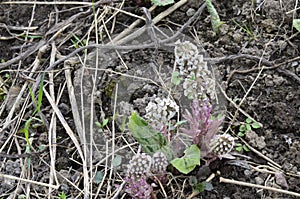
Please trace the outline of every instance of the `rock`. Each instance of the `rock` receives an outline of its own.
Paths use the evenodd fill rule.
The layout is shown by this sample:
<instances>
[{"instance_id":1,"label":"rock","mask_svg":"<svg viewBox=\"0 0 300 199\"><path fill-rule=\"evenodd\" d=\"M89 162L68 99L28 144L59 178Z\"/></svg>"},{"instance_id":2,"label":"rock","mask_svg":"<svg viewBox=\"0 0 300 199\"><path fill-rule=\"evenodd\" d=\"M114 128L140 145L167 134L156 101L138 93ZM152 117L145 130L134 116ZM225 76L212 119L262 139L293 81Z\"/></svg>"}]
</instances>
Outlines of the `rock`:
<instances>
[{"instance_id":1,"label":"rock","mask_svg":"<svg viewBox=\"0 0 300 199\"><path fill-rule=\"evenodd\" d=\"M264 181L261 177L257 176L256 178L255 176L255 183L261 185L265 182Z\"/></svg>"},{"instance_id":2,"label":"rock","mask_svg":"<svg viewBox=\"0 0 300 199\"><path fill-rule=\"evenodd\" d=\"M193 16L195 13L195 9L191 8L190 8L186 11L186 15L189 17Z\"/></svg>"}]
</instances>

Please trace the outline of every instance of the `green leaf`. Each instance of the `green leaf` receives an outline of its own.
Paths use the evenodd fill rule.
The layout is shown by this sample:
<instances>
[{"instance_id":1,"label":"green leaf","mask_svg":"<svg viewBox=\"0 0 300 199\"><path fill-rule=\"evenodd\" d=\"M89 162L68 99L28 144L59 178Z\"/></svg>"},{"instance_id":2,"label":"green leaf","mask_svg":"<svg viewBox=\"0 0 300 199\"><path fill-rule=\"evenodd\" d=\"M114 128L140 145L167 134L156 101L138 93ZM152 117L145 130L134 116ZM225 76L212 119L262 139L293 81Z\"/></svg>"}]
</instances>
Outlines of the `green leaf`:
<instances>
[{"instance_id":1,"label":"green leaf","mask_svg":"<svg viewBox=\"0 0 300 199\"><path fill-rule=\"evenodd\" d=\"M245 150L247 152L251 151L250 150L246 145L243 145L243 150Z\"/></svg>"},{"instance_id":2,"label":"green leaf","mask_svg":"<svg viewBox=\"0 0 300 199\"><path fill-rule=\"evenodd\" d=\"M107 117L106 119L104 119L102 123L102 127L104 127L108 124L109 120Z\"/></svg>"},{"instance_id":3,"label":"green leaf","mask_svg":"<svg viewBox=\"0 0 300 199\"><path fill-rule=\"evenodd\" d=\"M242 136L246 135L242 132L238 132L238 136L240 137L244 137Z\"/></svg>"},{"instance_id":4,"label":"green leaf","mask_svg":"<svg viewBox=\"0 0 300 199\"><path fill-rule=\"evenodd\" d=\"M38 101L36 101L34 94L31 88L29 86L29 91L34 104L35 104L36 107L33 113L32 112L32 116L36 114L37 112L40 113L40 109L42 104L43 90L44 82L45 72L42 76L42 77L39 87L38 97Z\"/></svg>"},{"instance_id":5,"label":"green leaf","mask_svg":"<svg viewBox=\"0 0 300 199\"><path fill-rule=\"evenodd\" d=\"M99 184L102 180L104 175L103 172L99 171L97 171L95 176L93 180L95 182L93 183Z\"/></svg>"},{"instance_id":6,"label":"green leaf","mask_svg":"<svg viewBox=\"0 0 300 199\"><path fill-rule=\"evenodd\" d=\"M193 170L198 165L200 165L200 150L197 145L194 144L192 145L184 151L184 156L180 158L176 158L171 161L171 163L176 169L182 173L187 174Z\"/></svg>"},{"instance_id":7,"label":"green leaf","mask_svg":"<svg viewBox=\"0 0 300 199\"><path fill-rule=\"evenodd\" d=\"M151 155L158 151L159 151L163 152L166 156L169 161L173 158L173 152L171 148L166 144L168 144L166 139L162 134L162 133L157 131L147 124L148 123L135 112L133 112L129 119L128 127L132 133L133 136L136 140L142 147L145 153L147 153Z\"/></svg>"},{"instance_id":8,"label":"green leaf","mask_svg":"<svg viewBox=\"0 0 300 199\"><path fill-rule=\"evenodd\" d=\"M208 10L210 14L211 22L213 31L216 33L220 32L219 31L219 28L222 24L222 22L221 22L218 14L216 10L211 1L212 0L206 0L206 5Z\"/></svg>"},{"instance_id":9,"label":"green leaf","mask_svg":"<svg viewBox=\"0 0 300 199\"><path fill-rule=\"evenodd\" d=\"M246 125L246 132L250 131L251 129L251 128L250 124L246 124L245 127Z\"/></svg>"},{"instance_id":10,"label":"green leaf","mask_svg":"<svg viewBox=\"0 0 300 199\"><path fill-rule=\"evenodd\" d=\"M99 128L103 128L108 124L109 120L108 118L105 119L101 122L103 123L97 122L95 122L96 126Z\"/></svg>"},{"instance_id":11,"label":"green leaf","mask_svg":"<svg viewBox=\"0 0 300 199\"><path fill-rule=\"evenodd\" d=\"M239 146L235 148L237 150L235 151L241 152L243 150L243 146Z\"/></svg>"},{"instance_id":12,"label":"green leaf","mask_svg":"<svg viewBox=\"0 0 300 199\"><path fill-rule=\"evenodd\" d=\"M246 131L246 127L244 124L240 125L239 130L239 131L244 132Z\"/></svg>"},{"instance_id":13,"label":"green leaf","mask_svg":"<svg viewBox=\"0 0 300 199\"><path fill-rule=\"evenodd\" d=\"M294 19L293 22L293 27L299 31L300 33L300 19Z\"/></svg>"},{"instance_id":14,"label":"green leaf","mask_svg":"<svg viewBox=\"0 0 300 199\"><path fill-rule=\"evenodd\" d=\"M246 119L246 123L247 123L249 124L253 122L252 119L248 118Z\"/></svg>"},{"instance_id":15,"label":"green leaf","mask_svg":"<svg viewBox=\"0 0 300 199\"><path fill-rule=\"evenodd\" d=\"M168 5L174 3L174 0L151 0L154 5L159 6L163 6Z\"/></svg>"},{"instance_id":16,"label":"green leaf","mask_svg":"<svg viewBox=\"0 0 300 199\"><path fill-rule=\"evenodd\" d=\"M24 133L25 136L25 139L27 143L28 147L29 146L31 145L29 139L29 131L30 125L33 119L34 118L31 118L26 121L24 129L20 130Z\"/></svg>"},{"instance_id":17,"label":"green leaf","mask_svg":"<svg viewBox=\"0 0 300 199\"><path fill-rule=\"evenodd\" d=\"M122 162L122 157L120 155L116 155L112 161L113 168L114 167L115 167L119 166Z\"/></svg>"},{"instance_id":18,"label":"green leaf","mask_svg":"<svg viewBox=\"0 0 300 199\"><path fill-rule=\"evenodd\" d=\"M194 190L192 191L200 193L204 191L206 186L206 182L205 181L200 183L199 183L194 186L193 188Z\"/></svg>"},{"instance_id":19,"label":"green leaf","mask_svg":"<svg viewBox=\"0 0 300 199\"><path fill-rule=\"evenodd\" d=\"M174 71L172 74L172 80L171 80L173 84L178 85L181 83L182 79L182 78L179 77L179 72L178 71Z\"/></svg>"},{"instance_id":20,"label":"green leaf","mask_svg":"<svg viewBox=\"0 0 300 199\"><path fill-rule=\"evenodd\" d=\"M40 84L38 95L38 101L36 109L38 112L39 113L40 113L40 109L42 104L43 92L44 83L45 73L43 73L42 78Z\"/></svg>"},{"instance_id":21,"label":"green leaf","mask_svg":"<svg viewBox=\"0 0 300 199\"><path fill-rule=\"evenodd\" d=\"M61 194L59 194L59 199L66 199L67 198L65 193L64 192L63 190Z\"/></svg>"},{"instance_id":22,"label":"green leaf","mask_svg":"<svg viewBox=\"0 0 300 199\"><path fill-rule=\"evenodd\" d=\"M262 127L261 124L260 124L256 122L250 125L255 129L261 128Z\"/></svg>"}]
</instances>

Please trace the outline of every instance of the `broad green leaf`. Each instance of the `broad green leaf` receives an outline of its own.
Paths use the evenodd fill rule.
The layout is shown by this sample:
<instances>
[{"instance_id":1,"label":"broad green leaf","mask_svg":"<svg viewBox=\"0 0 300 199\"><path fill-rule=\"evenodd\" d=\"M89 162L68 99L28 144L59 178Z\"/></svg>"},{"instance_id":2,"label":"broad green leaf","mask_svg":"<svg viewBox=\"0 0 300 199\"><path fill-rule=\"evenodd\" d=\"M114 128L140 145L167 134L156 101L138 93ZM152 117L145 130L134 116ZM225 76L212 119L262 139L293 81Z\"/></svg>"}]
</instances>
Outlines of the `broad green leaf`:
<instances>
[{"instance_id":1,"label":"broad green leaf","mask_svg":"<svg viewBox=\"0 0 300 199\"><path fill-rule=\"evenodd\" d=\"M166 156L168 160L172 160L173 154L172 149L166 144L168 144L166 139L162 134L162 133L157 131L147 124L148 123L135 112L133 112L129 119L128 127L132 133L133 136L136 140L142 147L144 152L149 154L151 155L158 151L159 151L163 152Z\"/></svg>"},{"instance_id":2,"label":"broad green leaf","mask_svg":"<svg viewBox=\"0 0 300 199\"><path fill-rule=\"evenodd\" d=\"M219 31L219 29L222 24L222 22L220 20L218 13L212 3L211 0L206 0L206 5L208 10L210 14L211 22L213 31L216 33L220 32Z\"/></svg>"},{"instance_id":3,"label":"broad green leaf","mask_svg":"<svg viewBox=\"0 0 300 199\"><path fill-rule=\"evenodd\" d=\"M299 31L300 33L300 19L294 19L293 22L293 27Z\"/></svg>"},{"instance_id":4,"label":"broad green leaf","mask_svg":"<svg viewBox=\"0 0 300 199\"><path fill-rule=\"evenodd\" d=\"M159 6L163 6L168 5L174 3L174 0L151 0L154 5Z\"/></svg>"},{"instance_id":5,"label":"broad green leaf","mask_svg":"<svg viewBox=\"0 0 300 199\"><path fill-rule=\"evenodd\" d=\"M194 144L192 145L184 151L184 156L180 158L175 158L175 159L171 161L171 163L176 169L182 173L187 174L193 170L198 165L200 165L200 150L197 145Z\"/></svg>"}]
</instances>

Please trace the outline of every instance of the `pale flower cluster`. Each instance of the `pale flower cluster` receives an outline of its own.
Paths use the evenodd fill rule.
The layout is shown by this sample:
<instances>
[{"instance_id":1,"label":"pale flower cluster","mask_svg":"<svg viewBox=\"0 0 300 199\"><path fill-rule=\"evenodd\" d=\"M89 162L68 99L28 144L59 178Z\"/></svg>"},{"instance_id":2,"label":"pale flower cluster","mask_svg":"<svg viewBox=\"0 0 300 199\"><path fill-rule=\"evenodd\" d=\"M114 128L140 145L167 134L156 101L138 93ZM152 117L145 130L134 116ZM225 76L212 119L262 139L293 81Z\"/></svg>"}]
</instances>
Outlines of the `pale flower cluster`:
<instances>
[{"instance_id":1,"label":"pale flower cluster","mask_svg":"<svg viewBox=\"0 0 300 199\"><path fill-rule=\"evenodd\" d=\"M158 130L170 121L179 111L179 107L175 101L168 97L169 98L164 98L156 97L152 102L151 100L145 109L146 111L145 119L149 122L151 126L156 127Z\"/></svg>"},{"instance_id":2,"label":"pale flower cluster","mask_svg":"<svg viewBox=\"0 0 300 199\"><path fill-rule=\"evenodd\" d=\"M199 53L197 47L192 43L188 41L183 42L176 42L175 51L175 61L179 69L179 73L183 79L184 95L191 99L201 99L208 96L212 99L216 98L215 97L215 81L213 77L212 73L209 69L207 63L203 59L203 55Z\"/></svg>"}]
</instances>

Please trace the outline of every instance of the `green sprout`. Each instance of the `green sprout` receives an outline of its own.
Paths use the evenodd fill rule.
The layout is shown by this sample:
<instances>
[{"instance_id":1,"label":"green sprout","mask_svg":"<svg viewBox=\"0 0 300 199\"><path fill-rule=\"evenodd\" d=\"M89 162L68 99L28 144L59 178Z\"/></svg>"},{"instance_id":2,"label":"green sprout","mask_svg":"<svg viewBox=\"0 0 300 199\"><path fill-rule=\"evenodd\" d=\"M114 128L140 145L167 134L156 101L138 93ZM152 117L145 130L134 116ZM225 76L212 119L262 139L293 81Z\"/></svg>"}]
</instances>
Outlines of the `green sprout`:
<instances>
[{"instance_id":1,"label":"green sprout","mask_svg":"<svg viewBox=\"0 0 300 199\"><path fill-rule=\"evenodd\" d=\"M72 34L74 38L75 39L71 39L71 41L74 47L77 48L85 46L87 42L85 39L81 39L76 35L74 33Z\"/></svg>"},{"instance_id":2,"label":"green sprout","mask_svg":"<svg viewBox=\"0 0 300 199\"><path fill-rule=\"evenodd\" d=\"M59 199L66 199L67 198L65 193L64 192L63 190L62 193L61 192L58 196Z\"/></svg>"},{"instance_id":3,"label":"green sprout","mask_svg":"<svg viewBox=\"0 0 300 199\"><path fill-rule=\"evenodd\" d=\"M44 79L45 74L43 74L41 82L39 88L38 95L38 99L36 100L33 92L31 88L29 88L29 90L32 100L36 107L34 111L30 117L25 123L25 127L18 132L24 133L25 139L27 143L26 149L26 153L30 154L31 142L30 144L29 135L29 129L31 126L32 121L34 120L43 121L34 117L35 114L38 113L40 114L41 112L40 107L41 109L43 93ZM28 168L30 165L30 157L28 157L27 162Z\"/></svg>"},{"instance_id":4,"label":"green sprout","mask_svg":"<svg viewBox=\"0 0 300 199\"><path fill-rule=\"evenodd\" d=\"M259 122L254 122L252 119L248 118L247 118L243 124L242 122L240 126L239 127L239 131L237 135L240 137L244 137L246 133L252 130L253 129L257 129L262 127L261 124L257 123Z\"/></svg>"},{"instance_id":5,"label":"green sprout","mask_svg":"<svg viewBox=\"0 0 300 199\"><path fill-rule=\"evenodd\" d=\"M237 136L240 137L244 137L247 133L248 132L253 130L254 129L258 129L262 127L261 123L255 122L250 118L248 118L245 120L246 121L241 123L238 129L239 130ZM248 147L244 144L237 143L236 146L236 151L240 152L244 151L248 152L250 151Z\"/></svg>"},{"instance_id":6,"label":"green sprout","mask_svg":"<svg viewBox=\"0 0 300 199\"><path fill-rule=\"evenodd\" d=\"M256 36L244 22L243 25L241 25L233 19L231 20L246 33L250 36L251 40L256 40Z\"/></svg>"},{"instance_id":7,"label":"green sprout","mask_svg":"<svg viewBox=\"0 0 300 199\"><path fill-rule=\"evenodd\" d=\"M98 128L102 129L108 124L109 120L108 118L105 119L101 122L103 123L98 122L94 123L96 124Z\"/></svg>"}]
</instances>

